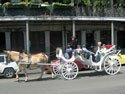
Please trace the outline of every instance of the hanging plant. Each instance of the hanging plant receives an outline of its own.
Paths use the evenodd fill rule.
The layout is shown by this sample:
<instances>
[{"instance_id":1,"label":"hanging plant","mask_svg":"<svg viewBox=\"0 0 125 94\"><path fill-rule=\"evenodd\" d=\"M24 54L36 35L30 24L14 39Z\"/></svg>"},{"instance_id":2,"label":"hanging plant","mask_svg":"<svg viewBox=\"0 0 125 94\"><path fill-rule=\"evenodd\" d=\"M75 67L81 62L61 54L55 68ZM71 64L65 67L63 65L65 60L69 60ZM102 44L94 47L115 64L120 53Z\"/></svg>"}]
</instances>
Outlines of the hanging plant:
<instances>
[{"instance_id":1,"label":"hanging plant","mask_svg":"<svg viewBox=\"0 0 125 94\"><path fill-rule=\"evenodd\" d=\"M63 3L67 4L71 3L71 0L63 0Z\"/></svg>"},{"instance_id":2,"label":"hanging plant","mask_svg":"<svg viewBox=\"0 0 125 94\"><path fill-rule=\"evenodd\" d=\"M25 2L13 3L7 2L3 4L3 7L8 8L25 8L27 5L27 3Z\"/></svg>"},{"instance_id":3,"label":"hanging plant","mask_svg":"<svg viewBox=\"0 0 125 94\"><path fill-rule=\"evenodd\" d=\"M91 6L91 1L89 0L85 0L83 1L86 6Z\"/></svg>"},{"instance_id":4,"label":"hanging plant","mask_svg":"<svg viewBox=\"0 0 125 94\"><path fill-rule=\"evenodd\" d=\"M71 8L75 6L72 4L67 4L57 3L53 3L52 6L54 6L56 8L57 7L62 8L66 8L70 7Z\"/></svg>"}]
</instances>

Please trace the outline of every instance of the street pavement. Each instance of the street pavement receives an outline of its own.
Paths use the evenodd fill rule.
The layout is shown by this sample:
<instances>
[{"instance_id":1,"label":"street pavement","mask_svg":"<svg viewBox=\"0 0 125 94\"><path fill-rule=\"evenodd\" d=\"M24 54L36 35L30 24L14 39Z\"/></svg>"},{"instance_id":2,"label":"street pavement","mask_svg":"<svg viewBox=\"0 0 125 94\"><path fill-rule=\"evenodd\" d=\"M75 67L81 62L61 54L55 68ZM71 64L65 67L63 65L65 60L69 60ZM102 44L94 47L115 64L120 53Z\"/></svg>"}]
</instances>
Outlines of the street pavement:
<instances>
[{"instance_id":1,"label":"street pavement","mask_svg":"<svg viewBox=\"0 0 125 94\"><path fill-rule=\"evenodd\" d=\"M104 72L96 72L91 70L81 71L79 73L77 77L73 80L66 80L59 78L52 79L50 74L45 74L42 79L38 80L37 79L39 76L40 75L39 72L33 72L29 74L29 80L28 82L24 82L24 75L21 74L20 80L18 83L15 78L10 79L6 79L2 77L0 79L0 94L125 94L125 66L122 66L120 73L117 74L113 76L108 75Z\"/></svg>"}]
</instances>

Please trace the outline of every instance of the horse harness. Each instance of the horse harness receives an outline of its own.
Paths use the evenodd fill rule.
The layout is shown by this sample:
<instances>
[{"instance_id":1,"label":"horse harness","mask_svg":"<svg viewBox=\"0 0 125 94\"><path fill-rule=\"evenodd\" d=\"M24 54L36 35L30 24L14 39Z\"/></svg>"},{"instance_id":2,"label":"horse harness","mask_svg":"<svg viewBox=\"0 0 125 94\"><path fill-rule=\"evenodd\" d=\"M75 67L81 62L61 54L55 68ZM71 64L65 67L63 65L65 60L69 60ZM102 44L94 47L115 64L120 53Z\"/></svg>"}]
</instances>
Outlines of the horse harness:
<instances>
[{"instance_id":1,"label":"horse harness","mask_svg":"<svg viewBox=\"0 0 125 94\"><path fill-rule=\"evenodd\" d=\"M21 64L23 57L23 53L19 52L19 58L18 65ZM31 56L32 55L28 55L28 56L27 68L29 68L31 64L31 58L30 60Z\"/></svg>"}]
</instances>

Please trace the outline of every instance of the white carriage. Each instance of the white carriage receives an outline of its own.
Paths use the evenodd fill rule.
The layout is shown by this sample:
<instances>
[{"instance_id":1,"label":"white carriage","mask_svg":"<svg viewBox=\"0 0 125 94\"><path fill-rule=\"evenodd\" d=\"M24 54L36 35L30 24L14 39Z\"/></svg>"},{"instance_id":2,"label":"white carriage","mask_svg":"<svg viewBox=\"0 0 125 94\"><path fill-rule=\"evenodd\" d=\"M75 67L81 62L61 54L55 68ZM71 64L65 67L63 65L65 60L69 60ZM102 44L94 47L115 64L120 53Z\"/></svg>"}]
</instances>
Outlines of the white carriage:
<instances>
[{"instance_id":1,"label":"white carriage","mask_svg":"<svg viewBox=\"0 0 125 94\"><path fill-rule=\"evenodd\" d=\"M100 53L100 61L98 62L94 62L92 58L92 55L90 55L90 57L88 59L83 56L85 55L81 54L80 55L76 53L75 52L74 50L72 57L69 59L65 58L64 56L61 48L57 48L56 54L56 58L57 57L59 61L58 60L57 64L54 64L53 66L53 70L56 75L60 75L64 78L68 80L73 79L77 76L79 68L78 70L78 68L77 64L73 62L77 59L81 61L80 62L88 66L88 67L93 69L97 71L101 71L105 70L106 73L110 75L114 75L118 73L120 71L121 65L121 64L117 58L117 57L119 53L118 51L116 54L116 47L115 45L113 46L109 49L105 50L107 51L101 52Z\"/></svg>"}]
</instances>

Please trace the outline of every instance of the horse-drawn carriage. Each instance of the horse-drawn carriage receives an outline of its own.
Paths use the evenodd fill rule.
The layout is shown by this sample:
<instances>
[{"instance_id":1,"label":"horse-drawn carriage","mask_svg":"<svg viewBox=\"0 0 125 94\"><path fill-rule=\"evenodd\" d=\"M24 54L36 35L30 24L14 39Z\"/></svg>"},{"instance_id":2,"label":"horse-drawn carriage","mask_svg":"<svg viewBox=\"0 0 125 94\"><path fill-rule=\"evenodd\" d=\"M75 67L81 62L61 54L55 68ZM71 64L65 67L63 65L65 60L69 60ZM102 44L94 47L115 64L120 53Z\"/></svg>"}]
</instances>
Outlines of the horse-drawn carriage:
<instances>
[{"instance_id":1,"label":"horse-drawn carriage","mask_svg":"<svg viewBox=\"0 0 125 94\"><path fill-rule=\"evenodd\" d=\"M66 79L71 80L69 79L73 79L77 76L78 72L78 69L79 71L77 64L75 62L76 60L87 66L89 67L87 68L91 68L97 71L101 71L105 70L106 73L110 75L114 75L118 73L120 71L121 65L121 64L117 58L118 54L119 56L119 50L117 53L116 49L115 45L113 46L109 49L105 50L107 51L99 52L100 54L100 61L97 62L93 61L93 56L91 55L90 54L89 58L84 57L84 53L78 54L80 53L78 53L74 50L71 58L69 59L65 58L63 54L63 52L61 48L57 48L56 53L56 57L58 58L58 62L57 60L55 65L53 65L53 70L56 75L60 75Z\"/></svg>"},{"instance_id":2,"label":"horse-drawn carriage","mask_svg":"<svg viewBox=\"0 0 125 94\"><path fill-rule=\"evenodd\" d=\"M70 59L65 58L63 54L63 52L61 48L57 48L56 51L56 56L58 60L57 60L53 63L54 62L48 63L47 64L48 60L48 56L44 53L40 53L29 56L31 57L29 58L30 57L26 54L24 52L20 60L20 57L19 59L20 54L19 52L13 51L4 51L10 59L16 62L19 66L19 70L16 71L16 77L18 81L19 79L19 78L18 74L21 69L23 69L25 73L26 76L25 81L28 81L28 75L26 69L27 67L34 68L41 68L41 73L40 78L42 77L44 68L47 67L51 71L52 75L52 77L54 77L53 75L59 75L68 80L73 79L78 75L78 71L79 71L78 67L76 63L76 61L78 61L82 64L88 67L89 68L95 69L97 71L101 71L105 70L106 73L110 75L114 75L118 73L121 67L121 64L117 58L117 57L119 54L119 52L116 52L116 48L117 47L113 46L111 48L105 51L101 52L100 53L100 61L97 62L93 61L92 55L90 54L89 58L84 57L84 53L76 53L78 52L74 50ZM54 71L54 74L53 73Z\"/></svg>"}]
</instances>

